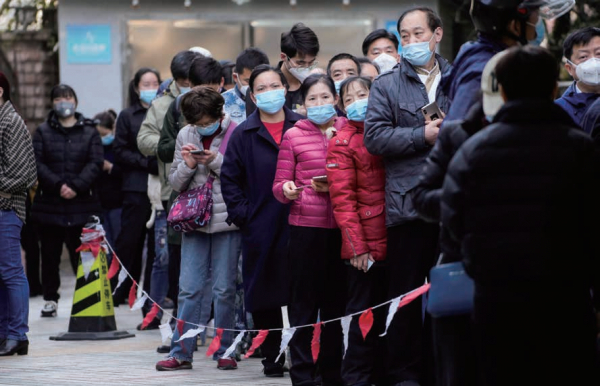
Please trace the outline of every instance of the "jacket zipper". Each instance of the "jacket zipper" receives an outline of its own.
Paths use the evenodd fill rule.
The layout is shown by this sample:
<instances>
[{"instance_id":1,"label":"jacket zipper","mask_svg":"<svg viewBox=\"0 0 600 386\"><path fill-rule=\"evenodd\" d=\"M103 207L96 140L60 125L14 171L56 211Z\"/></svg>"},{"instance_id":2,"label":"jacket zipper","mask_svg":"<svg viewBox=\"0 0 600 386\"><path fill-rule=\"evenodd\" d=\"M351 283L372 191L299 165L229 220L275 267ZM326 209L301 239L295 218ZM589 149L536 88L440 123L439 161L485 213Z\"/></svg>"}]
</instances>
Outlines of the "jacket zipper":
<instances>
[{"instance_id":1,"label":"jacket zipper","mask_svg":"<svg viewBox=\"0 0 600 386\"><path fill-rule=\"evenodd\" d=\"M355 258L357 257L356 251L353 245L352 239L349 233L348 228L345 228L345 231L348 239Z\"/></svg>"}]
</instances>

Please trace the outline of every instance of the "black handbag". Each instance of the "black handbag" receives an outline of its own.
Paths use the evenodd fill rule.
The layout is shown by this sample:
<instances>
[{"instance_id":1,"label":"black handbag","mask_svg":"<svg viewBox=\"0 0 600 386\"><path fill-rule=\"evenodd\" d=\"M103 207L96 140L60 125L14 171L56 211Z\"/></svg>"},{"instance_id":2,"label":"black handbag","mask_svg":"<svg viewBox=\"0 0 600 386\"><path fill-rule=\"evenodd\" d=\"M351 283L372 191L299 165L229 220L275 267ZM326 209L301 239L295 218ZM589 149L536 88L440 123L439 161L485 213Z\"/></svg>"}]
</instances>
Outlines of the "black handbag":
<instances>
[{"instance_id":1,"label":"black handbag","mask_svg":"<svg viewBox=\"0 0 600 386\"><path fill-rule=\"evenodd\" d=\"M433 317L439 317L469 314L473 308L474 286L474 281L465 273L463 262L457 262L442 264L438 264L430 270L430 286L427 304L427 312ZM442 257L440 255L440 262Z\"/></svg>"}]
</instances>

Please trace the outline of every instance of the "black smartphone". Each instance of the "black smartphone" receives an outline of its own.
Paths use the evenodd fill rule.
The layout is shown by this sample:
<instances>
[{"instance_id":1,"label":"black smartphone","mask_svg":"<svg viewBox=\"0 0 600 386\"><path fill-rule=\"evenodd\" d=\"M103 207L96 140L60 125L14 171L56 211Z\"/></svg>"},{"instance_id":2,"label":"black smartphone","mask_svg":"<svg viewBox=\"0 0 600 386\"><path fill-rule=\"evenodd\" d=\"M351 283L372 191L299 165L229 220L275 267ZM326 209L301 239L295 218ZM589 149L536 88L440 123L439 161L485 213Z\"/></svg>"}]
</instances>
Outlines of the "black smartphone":
<instances>
[{"instance_id":1,"label":"black smartphone","mask_svg":"<svg viewBox=\"0 0 600 386\"><path fill-rule=\"evenodd\" d=\"M426 121L433 121L437 119L443 119L443 114L439 108L436 102L436 101L433 102L421 108L421 110L424 116Z\"/></svg>"},{"instance_id":2,"label":"black smartphone","mask_svg":"<svg viewBox=\"0 0 600 386\"><path fill-rule=\"evenodd\" d=\"M205 155L207 154L205 150L192 150L191 149L190 154L197 155Z\"/></svg>"}]
</instances>

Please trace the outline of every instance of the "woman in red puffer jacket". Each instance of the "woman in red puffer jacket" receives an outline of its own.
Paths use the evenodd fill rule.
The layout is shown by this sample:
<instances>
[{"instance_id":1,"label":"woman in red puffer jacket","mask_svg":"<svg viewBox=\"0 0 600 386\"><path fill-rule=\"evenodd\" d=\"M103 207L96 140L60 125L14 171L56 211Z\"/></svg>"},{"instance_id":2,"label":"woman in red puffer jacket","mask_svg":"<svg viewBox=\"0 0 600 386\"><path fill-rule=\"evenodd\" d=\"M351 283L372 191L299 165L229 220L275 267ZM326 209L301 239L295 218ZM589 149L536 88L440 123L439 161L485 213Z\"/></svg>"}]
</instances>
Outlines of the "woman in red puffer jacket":
<instances>
[{"instance_id":1,"label":"woman in red puffer jacket","mask_svg":"<svg viewBox=\"0 0 600 386\"><path fill-rule=\"evenodd\" d=\"M282 203L291 203L289 220L290 230L289 257L292 281L292 290L288 311L291 326L314 324L320 315L321 321L342 317L345 310L345 267L340 257L341 235L335 221L326 178L326 157L329 139L334 127L339 129L347 123L345 118L337 117L334 106L338 101L333 81L325 75L310 75L303 83L301 90L308 119L298 121L295 126L284 134L278 157L277 169L273 187L274 196ZM342 383L340 374L343 349L342 331L339 322L323 325L321 337L321 349L317 364L313 360L311 350L312 329L297 329L290 343L291 359L290 375L293 385L316 384L319 375L324 384L338 385ZM313 177L325 177L320 182Z\"/></svg>"},{"instance_id":2,"label":"woman in red puffer jacket","mask_svg":"<svg viewBox=\"0 0 600 386\"><path fill-rule=\"evenodd\" d=\"M385 169L381 158L368 153L363 141L364 125L371 82L368 78L354 77L345 80L340 87L340 99L349 120L347 124L341 128L331 140L327 156L327 173L331 199L333 204L335 217L342 234L342 246L341 257L350 263L347 268L348 292L348 302L346 308L346 314L356 313L387 301L387 284L388 279L382 262L386 256L387 236L385 222ZM383 374L377 374L373 371L375 362L382 362L384 358L376 358L376 344L386 318L385 313L388 307L381 307L373 311L377 313L385 312L374 317L376 323L364 340L358 324L358 318L354 318L350 327L348 348L342 364L342 376L344 383L349 385L377 383Z\"/></svg>"}]
</instances>

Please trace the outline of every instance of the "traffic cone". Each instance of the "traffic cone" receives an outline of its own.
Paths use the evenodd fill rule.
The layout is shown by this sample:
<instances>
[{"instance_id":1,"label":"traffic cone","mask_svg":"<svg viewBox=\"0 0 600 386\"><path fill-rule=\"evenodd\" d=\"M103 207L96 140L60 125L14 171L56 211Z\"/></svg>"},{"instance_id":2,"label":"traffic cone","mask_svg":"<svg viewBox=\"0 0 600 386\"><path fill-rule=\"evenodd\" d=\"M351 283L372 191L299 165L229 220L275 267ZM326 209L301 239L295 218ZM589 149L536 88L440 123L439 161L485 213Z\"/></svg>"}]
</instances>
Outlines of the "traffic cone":
<instances>
[{"instance_id":1,"label":"traffic cone","mask_svg":"<svg viewBox=\"0 0 600 386\"><path fill-rule=\"evenodd\" d=\"M97 216L93 216L92 221L84 226L82 237L82 244L78 250L80 254L75 291L68 332L59 334L49 338L53 340L110 340L126 338L136 336L126 331L117 331L110 282L107 277L108 269L105 249L102 245L104 238L104 231Z\"/></svg>"}]
</instances>

